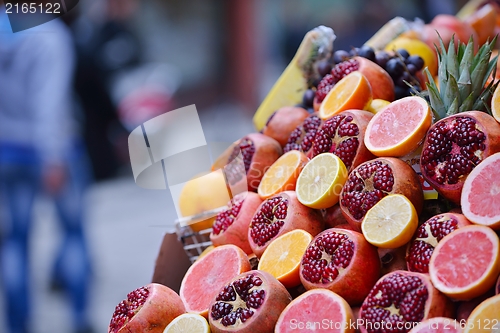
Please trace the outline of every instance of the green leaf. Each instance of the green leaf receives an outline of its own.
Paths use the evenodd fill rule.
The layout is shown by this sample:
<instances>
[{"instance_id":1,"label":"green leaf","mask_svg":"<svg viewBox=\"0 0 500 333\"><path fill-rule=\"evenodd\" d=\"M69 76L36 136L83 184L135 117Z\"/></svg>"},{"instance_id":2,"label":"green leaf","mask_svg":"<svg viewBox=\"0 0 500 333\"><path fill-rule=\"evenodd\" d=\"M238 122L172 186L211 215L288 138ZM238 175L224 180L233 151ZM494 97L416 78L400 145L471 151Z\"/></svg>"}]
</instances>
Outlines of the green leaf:
<instances>
[{"instance_id":1,"label":"green leaf","mask_svg":"<svg viewBox=\"0 0 500 333\"><path fill-rule=\"evenodd\" d=\"M446 55L447 69L448 73L456 78L460 77L459 76L459 65L457 61L457 56L455 52L454 35L455 37L454 33L450 41L448 48L447 57Z\"/></svg>"},{"instance_id":2,"label":"green leaf","mask_svg":"<svg viewBox=\"0 0 500 333\"><path fill-rule=\"evenodd\" d=\"M447 111L447 116L450 116L458 113L458 106L459 104L458 97L456 97L451 104Z\"/></svg>"},{"instance_id":3,"label":"green leaf","mask_svg":"<svg viewBox=\"0 0 500 333\"><path fill-rule=\"evenodd\" d=\"M473 110L474 97L472 93L470 93L463 101L459 107L459 113Z\"/></svg>"},{"instance_id":4,"label":"green leaf","mask_svg":"<svg viewBox=\"0 0 500 333\"><path fill-rule=\"evenodd\" d=\"M461 75L457 83L458 84L458 88L461 101L465 101L466 98L471 94L472 88L470 73L467 71L469 70L465 70L461 72Z\"/></svg>"},{"instance_id":5,"label":"green leaf","mask_svg":"<svg viewBox=\"0 0 500 333\"><path fill-rule=\"evenodd\" d=\"M465 71L467 71L470 76L471 70L471 66L474 55L474 46L472 37L471 37L466 47L465 48L463 56L460 61L460 65L459 70L461 74Z\"/></svg>"},{"instance_id":6,"label":"green leaf","mask_svg":"<svg viewBox=\"0 0 500 333\"><path fill-rule=\"evenodd\" d=\"M498 55L497 55L488 63L485 75L483 79L483 86L487 84L488 78L492 77L494 78L496 74L497 64L498 59Z\"/></svg>"},{"instance_id":7,"label":"green leaf","mask_svg":"<svg viewBox=\"0 0 500 333\"><path fill-rule=\"evenodd\" d=\"M449 107L459 96L459 92L458 85L454 76L453 75L449 75L448 85L444 87L444 95L443 102L445 106L445 107Z\"/></svg>"},{"instance_id":8,"label":"green leaf","mask_svg":"<svg viewBox=\"0 0 500 333\"><path fill-rule=\"evenodd\" d=\"M489 62L489 58L482 58L478 63L475 69L471 72L472 91L476 94L474 95L479 96L480 93L483 89L484 85L483 80L484 82L484 77L488 68Z\"/></svg>"}]
</instances>

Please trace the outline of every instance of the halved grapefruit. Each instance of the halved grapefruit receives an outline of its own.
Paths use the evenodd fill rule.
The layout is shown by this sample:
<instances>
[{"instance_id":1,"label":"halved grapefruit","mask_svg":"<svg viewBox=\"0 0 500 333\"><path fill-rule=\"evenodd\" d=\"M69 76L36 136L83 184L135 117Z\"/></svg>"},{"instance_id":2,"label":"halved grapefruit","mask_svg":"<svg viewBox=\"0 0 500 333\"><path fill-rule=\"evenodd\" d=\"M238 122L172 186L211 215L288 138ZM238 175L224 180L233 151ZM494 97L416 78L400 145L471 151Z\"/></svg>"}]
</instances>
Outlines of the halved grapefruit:
<instances>
[{"instance_id":1,"label":"halved grapefruit","mask_svg":"<svg viewBox=\"0 0 500 333\"><path fill-rule=\"evenodd\" d=\"M216 247L205 255L197 260L187 271L181 283L179 294L185 306L187 312L199 314L207 318L209 305L212 300L223 286L236 276L251 269L249 260L245 252L235 245L228 244Z\"/></svg>"},{"instance_id":2,"label":"halved grapefruit","mask_svg":"<svg viewBox=\"0 0 500 333\"><path fill-rule=\"evenodd\" d=\"M472 222L478 224L485 225L500 231L500 153L496 153L486 158L473 169L464 182L461 198L462 213Z\"/></svg>"},{"instance_id":3,"label":"halved grapefruit","mask_svg":"<svg viewBox=\"0 0 500 333\"><path fill-rule=\"evenodd\" d=\"M453 299L460 300L467 300L481 295L493 287L500 272L500 242L498 237L494 231L489 227L478 225L469 225L458 229L444 237L437 245L431 257L429 265L429 274L432 282L436 289Z\"/></svg>"},{"instance_id":4,"label":"halved grapefruit","mask_svg":"<svg viewBox=\"0 0 500 333\"><path fill-rule=\"evenodd\" d=\"M354 316L351 308L347 302L339 295L327 289L313 289L306 292L295 299L285 308L281 314L275 327L275 333L316 332L349 333L354 333Z\"/></svg>"},{"instance_id":5,"label":"halved grapefruit","mask_svg":"<svg viewBox=\"0 0 500 333\"><path fill-rule=\"evenodd\" d=\"M368 124L364 140L366 147L375 155L380 157L385 156L399 157L407 155L416 149L422 142L426 134L432 123L432 115L431 110L427 102L423 98L416 96L411 96L396 100L377 112Z\"/></svg>"}]
</instances>

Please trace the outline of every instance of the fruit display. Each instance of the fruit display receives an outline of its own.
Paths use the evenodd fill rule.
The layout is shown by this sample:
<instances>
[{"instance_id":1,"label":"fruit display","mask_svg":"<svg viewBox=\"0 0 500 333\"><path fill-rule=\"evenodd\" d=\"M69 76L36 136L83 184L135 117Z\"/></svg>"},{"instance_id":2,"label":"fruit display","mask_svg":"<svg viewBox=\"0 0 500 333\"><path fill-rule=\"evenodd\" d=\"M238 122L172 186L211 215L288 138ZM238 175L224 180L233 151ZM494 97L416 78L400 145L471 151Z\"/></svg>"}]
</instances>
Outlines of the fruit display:
<instances>
[{"instance_id":1,"label":"fruit display","mask_svg":"<svg viewBox=\"0 0 500 333\"><path fill-rule=\"evenodd\" d=\"M108 332L138 332L137 327L163 327L153 332L175 332L174 325L191 325L193 332L344 332L349 333L500 332L500 91L495 32L500 31L500 5L471 1L456 15L438 15L430 23L393 18L363 45L347 50L335 50L333 30L322 25L307 33L295 56L254 114L255 133L245 133L218 158L210 171L224 170L226 186L245 186L248 191L233 196L211 221L210 247L193 263L185 275L179 294L150 285L133 292L117 307ZM215 192L212 200L220 198Z\"/></svg>"}]
</instances>

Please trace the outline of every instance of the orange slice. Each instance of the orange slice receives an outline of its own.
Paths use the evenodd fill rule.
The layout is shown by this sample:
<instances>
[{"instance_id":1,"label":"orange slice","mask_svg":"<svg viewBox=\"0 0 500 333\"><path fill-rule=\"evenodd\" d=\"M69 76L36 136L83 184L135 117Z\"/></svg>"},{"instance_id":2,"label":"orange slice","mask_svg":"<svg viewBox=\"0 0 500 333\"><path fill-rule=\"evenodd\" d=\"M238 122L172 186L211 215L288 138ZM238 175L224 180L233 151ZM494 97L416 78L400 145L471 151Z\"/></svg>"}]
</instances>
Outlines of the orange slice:
<instances>
[{"instance_id":1,"label":"orange slice","mask_svg":"<svg viewBox=\"0 0 500 333\"><path fill-rule=\"evenodd\" d=\"M406 196L399 194L389 194L376 203L366 214L361 224L362 232L368 242L380 248L397 248L404 245L410 241L418 226L418 216L414 206Z\"/></svg>"},{"instance_id":2,"label":"orange slice","mask_svg":"<svg viewBox=\"0 0 500 333\"><path fill-rule=\"evenodd\" d=\"M432 115L431 110L427 102L423 98L415 96L410 96L394 101L374 115L367 127L364 142L367 148L375 155L381 157L402 157L414 151L423 141L428 130L432 123Z\"/></svg>"},{"instance_id":3,"label":"orange slice","mask_svg":"<svg viewBox=\"0 0 500 333\"><path fill-rule=\"evenodd\" d=\"M500 86L499 84L496 88L492 97L491 104L491 109L492 115L495 119L496 121L500 123Z\"/></svg>"},{"instance_id":4,"label":"orange slice","mask_svg":"<svg viewBox=\"0 0 500 333\"><path fill-rule=\"evenodd\" d=\"M334 206L339 200L341 190L347 179L348 173L346 166L338 156L332 153L323 153L316 156L308 162L298 177L296 188L296 192L299 202L306 206L317 209L322 209Z\"/></svg>"},{"instance_id":5,"label":"orange slice","mask_svg":"<svg viewBox=\"0 0 500 333\"><path fill-rule=\"evenodd\" d=\"M476 307L469 316L465 325L464 333L487 333L500 332L500 295L496 295L485 300Z\"/></svg>"},{"instance_id":6,"label":"orange slice","mask_svg":"<svg viewBox=\"0 0 500 333\"><path fill-rule=\"evenodd\" d=\"M284 154L270 166L264 175L258 187L258 193L261 198L264 199L271 197L278 193L288 190L295 190L296 182L301 170L308 161L308 159L304 153L297 150L293 150Z\"/></svg>"},{"instance_id":7,"label":"orange slice","mask_svg":"<svg viewBox=\"0 0 500 333\"><path fill-rule=\"evenodd\" d=\"M300 285L300 281L299 270L302 257L313 238L311 234L301 229L296 229L282 235L271 242L266 249L259 261L258 270L266 271L278 279L285 287L290 288Z\"/></svg>"},{"instance_id":8,"label":"orange slice","mask_svg":"<svg viewBox=\"0 0 500 333\"><path fill-rule=\"evenodd\" d=\"M493 287L500 272L500 242L498 237L492 229L486 226L478 225L471 225L462 227L447 235L440 241L434 250L429 263L429 275L434 286L444 294L451 298L459 300L468 300L479 296L486 292Z\"/></svg>"},{"instance_id":9,"label":"orange slice","mask_svg":"<svg viewBox=\"0 0 500 333\"><path fill-rule=\"evenodd\" d=\"M327 119L342 111L350 109L366 109L371 102L373 98L372 90L369 82L365 76L359 71L355 71L347 75L334 85L321 104L319 110L319 116L323 119Z\"/></svg>"},{"instance_id":10,"label":"orange slice","mask_svg":"<svg viewBox=\"0 0 500 333\"><path fill-rule=\"evenodd\" d=\"M190 313L185 313L175 318L165 329L162 333L183 333L187 332L194 333L210 333L211 331L208 323L206 319L202 316L198 314Z\"/></svg>"}]
</instances>

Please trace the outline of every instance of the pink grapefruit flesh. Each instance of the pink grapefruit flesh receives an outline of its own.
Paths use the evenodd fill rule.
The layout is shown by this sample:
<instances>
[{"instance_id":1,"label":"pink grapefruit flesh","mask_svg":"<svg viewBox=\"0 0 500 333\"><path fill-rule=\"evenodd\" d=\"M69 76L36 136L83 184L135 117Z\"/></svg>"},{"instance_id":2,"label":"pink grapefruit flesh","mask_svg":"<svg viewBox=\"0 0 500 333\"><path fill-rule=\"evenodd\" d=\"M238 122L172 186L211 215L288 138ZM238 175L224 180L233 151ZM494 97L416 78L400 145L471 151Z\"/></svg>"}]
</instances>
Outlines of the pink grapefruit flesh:
<instances>
[{"instance_id":1,"label":"pink grapefruit flesh","mask_svg":"<svg viewBox=\"0 0 500 333\"><path fill-rule=\"evenodd\" d=\"M431 257L429 265L429 273L431 280L435 287L443 293L451 298L459 300L467 300L481 295L492 288L500 271L500 242L498 237L494 231L489 227L477 225L469 225L456 230L443 238L436 247Z\"/></svg>"},{"instance_id":2,"label":"pink grapefruit flesh","mask_svg":"<svg viewBox=\"0 0 500 333\"><path fill-rule=\"evenodd\" d=\"M414 96L410 96L394 101L375 114L368 124L364 141L367 148L376 156L394 156L399 157L407 155L414 150L420 145L432 123L432 113L426 101L422 98Z\"/></svg>"},{"instance_id":3,"label":"pink grapefruit flesh","mask_svg":"<svg viewBox=\"0 0 500 333\"><path fill-rule=\"evenodd\" d=\"M347 333L354 333L355 321L352 310L346 301L336 293L326 289L313 289L306 292L295 299L284 309L279 318L275 328L275 333L316 332Z\"/></svg>"},{"instance_id":4,"label":"pink grapefruit flesh","mask_svg":"<svg viewBox=\"0 0 500 333\"><path fill-rule=\"evenodd\" d=\"M496 230L500 230L500 153L495 153L485 159L475 167L465 180L461 196L461 204L463 213L472 223L486 225Z\"/></svg>"},{"instance_id":5,"label":"pink grapefruit flesh","mask_svg":"<svg viewBox=\"0 0 500 333\"><path fill-rule=\"evenodd\" d=\"M245 252L235 245L223 245L215 248L205 255L197 260L187 271L181 283L179 294L186 308L187 312L197 313L207 317L210 303L223 286L236 276L251 269L251 265Z\"/></svg>"}]
</instances>

